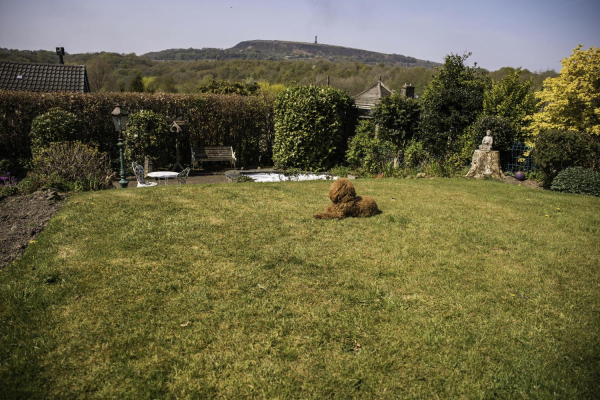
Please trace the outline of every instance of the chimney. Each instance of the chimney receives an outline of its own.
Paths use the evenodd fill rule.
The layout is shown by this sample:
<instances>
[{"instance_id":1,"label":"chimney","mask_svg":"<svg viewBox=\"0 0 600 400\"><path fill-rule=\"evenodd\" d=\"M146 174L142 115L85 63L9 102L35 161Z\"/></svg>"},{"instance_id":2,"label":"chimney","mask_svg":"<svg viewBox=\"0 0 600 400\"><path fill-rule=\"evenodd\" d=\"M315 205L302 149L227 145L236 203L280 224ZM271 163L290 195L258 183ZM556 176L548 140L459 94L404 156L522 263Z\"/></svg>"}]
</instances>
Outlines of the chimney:
<instances>
[{"instance_id":1,"label":"chimney","mask_svg":"<svg viewBox=\"0 0 600 400\"><path fill-rule=\"evenodd\" d=\"M415 88L412 84L407 85L406 83L403 87L402 85L401 92L402 96L410 98L414 98L415 96L414 92Z\"/></svg>"},{"instance_id":2,"label":"chimney","mask_svg":"<svg viewBox=\"0 0 600 400\"><path fill-rule=\"evenodd\" d=\"M65 47L56 47L56 52L59 57L59 62L60 64L64 64L63 56L65 55L64 48Z\"/></svg>"},{"instance_id":3,"label":"chimney","mask_svg":"<svg viewBox=\"0 0 600 400\"><path fill-rule=\"evenodd\" d=\"M317 36L315 36L315 42L313 43L317 44Z\"/></svg>"}]
</instances>

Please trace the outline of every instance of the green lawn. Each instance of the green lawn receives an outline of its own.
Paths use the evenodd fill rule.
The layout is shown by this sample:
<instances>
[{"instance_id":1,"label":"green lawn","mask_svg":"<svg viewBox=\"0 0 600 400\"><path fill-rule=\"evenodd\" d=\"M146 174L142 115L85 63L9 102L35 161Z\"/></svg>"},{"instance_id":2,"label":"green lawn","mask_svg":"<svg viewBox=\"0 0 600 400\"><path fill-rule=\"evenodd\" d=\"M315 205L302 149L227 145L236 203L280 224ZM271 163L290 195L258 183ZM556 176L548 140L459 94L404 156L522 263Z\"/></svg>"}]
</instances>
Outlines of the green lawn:
<instances>
[{"instance_id":1,"label":"green lawn","mask_svg":"<svg viewBox=\"0 0 600 400\"><path fill-rule=\"evenodd\" d=\"M600 199L530 189L495 182L459 179L395 180L355 180L357 193L374 197L383 213L373 218L319 221L311 217L327 207L329 182L258 183L178 186L106 191L74 195L20 259L0 272L0 397L49 398L237 398L241 397L298 398L458 398L592 398L600 395Z\"/></svg>"}]
</instances>

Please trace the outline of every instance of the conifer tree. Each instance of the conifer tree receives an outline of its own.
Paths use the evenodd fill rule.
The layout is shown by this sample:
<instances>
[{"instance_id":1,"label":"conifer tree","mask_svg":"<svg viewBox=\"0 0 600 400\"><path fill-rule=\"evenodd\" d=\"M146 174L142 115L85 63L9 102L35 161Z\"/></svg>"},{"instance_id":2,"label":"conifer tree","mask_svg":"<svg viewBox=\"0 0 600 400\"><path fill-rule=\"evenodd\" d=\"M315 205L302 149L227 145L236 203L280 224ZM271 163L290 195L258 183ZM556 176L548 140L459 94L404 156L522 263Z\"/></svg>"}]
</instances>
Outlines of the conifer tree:
<instances>
[{"instance_id":1,"label":"conifer tree","mask_svg":"<svg viewBox=\"0 0 600 400\"><path fill-rule=\"evenodd\" d=\"M136 75L130 85L129 91L132 92L144 92L145 90L143 80L140 72L137 72Z\"/></svg>"}]
</instances>

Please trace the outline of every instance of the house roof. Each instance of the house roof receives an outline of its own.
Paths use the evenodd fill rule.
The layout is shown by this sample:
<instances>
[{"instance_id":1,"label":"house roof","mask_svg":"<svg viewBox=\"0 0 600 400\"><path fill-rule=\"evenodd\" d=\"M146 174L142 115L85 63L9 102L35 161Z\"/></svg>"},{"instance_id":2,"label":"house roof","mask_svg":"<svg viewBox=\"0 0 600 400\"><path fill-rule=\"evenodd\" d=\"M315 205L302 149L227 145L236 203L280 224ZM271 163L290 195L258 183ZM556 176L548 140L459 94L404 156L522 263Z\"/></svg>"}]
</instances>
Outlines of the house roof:
<instances>
[{"instance_id":1,"label":"house roof","mask_svg":"<svg viewBox=\"0 0 600 400\"><path fill-rule=\"evenodd\" d=\"M0 89L11 90L18 90L38 92L89 92L89 84L87 78L86 70L84 65L75 66L73 65L51 64L23 63L15 62L0 62Z\"/></svg>"},{"instance_id":2,"label":"house roof","mask_svg":"<svg viewBox=\"0 0 600 400\"><path fill-rule=\"evenodd\" d=\"M365 90L354 97L355 103L357 108L362 109L371 109L379 102L381 98L391 95L394 92L388 88L380 80Z\"/></svg>"}]
</instances>

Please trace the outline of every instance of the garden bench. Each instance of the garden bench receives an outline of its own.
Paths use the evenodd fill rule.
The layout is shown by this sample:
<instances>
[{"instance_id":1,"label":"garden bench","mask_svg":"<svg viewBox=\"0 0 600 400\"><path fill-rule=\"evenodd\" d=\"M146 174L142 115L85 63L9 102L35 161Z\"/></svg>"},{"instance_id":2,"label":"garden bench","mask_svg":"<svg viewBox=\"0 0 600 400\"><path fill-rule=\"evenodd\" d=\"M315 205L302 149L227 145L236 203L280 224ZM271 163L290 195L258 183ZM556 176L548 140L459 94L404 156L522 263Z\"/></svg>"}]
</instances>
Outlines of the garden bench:
<instances>
[{"instance_id":1,"label":"garden bench","mask_svg":"<svg viewBox=\"0 0 600 400\"><path fill-rule=\"evenodd\" d=\"M236 159L235 154L231 146L208 146L195 150L192 146L191 151L191 163L192 169L196 161L204 162L219 161L228 161L232 163L235 170L235 163Z\"/></svg>"}]
</instances>

